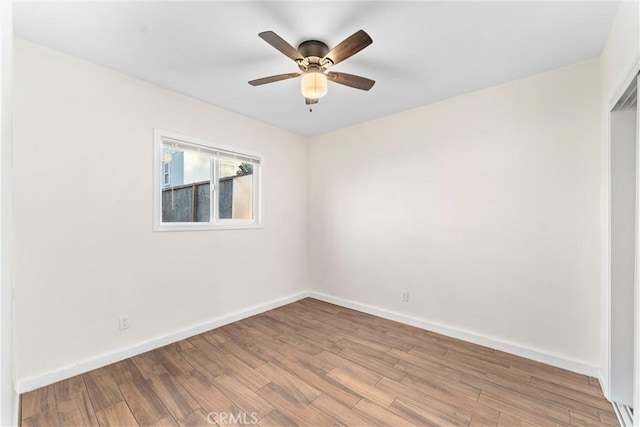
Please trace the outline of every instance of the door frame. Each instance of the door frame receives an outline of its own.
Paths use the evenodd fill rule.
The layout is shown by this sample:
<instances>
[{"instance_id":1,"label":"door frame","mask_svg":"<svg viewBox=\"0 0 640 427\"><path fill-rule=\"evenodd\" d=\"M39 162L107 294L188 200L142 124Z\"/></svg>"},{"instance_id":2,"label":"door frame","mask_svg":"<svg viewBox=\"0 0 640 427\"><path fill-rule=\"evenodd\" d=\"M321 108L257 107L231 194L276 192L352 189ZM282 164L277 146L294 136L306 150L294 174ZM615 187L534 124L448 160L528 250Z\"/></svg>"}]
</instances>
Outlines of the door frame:
<instances>
[{"instance_id":1,"label":"door frame","mask_svg":"<svg viewBox=\"0 0 640 427\"><path fill-rule=\"evenodd\" d=\"M623 79L618 85L618 89L606 104L605 119L605 148L604 152L605 184L603 190L604 207L603 218L603 279L604 283L603 304L603 369L601 383L605 397L610 398L611 382L611 267L611 112L618 101L634 79L637 79L640 71L640 56L637 56ZM633 391L633 408L640 408L640 279L640 167L640 109L639 107L636 134L636 198L635 221L635 242L634 307L634 368ZM639 424L640 419L636 419L633 424ZM640 414L637 409L635 413Z\"/></svg>"},{"instance_id":2,"label":"door frame","mask_svg":"<svg viewBox=\"0 0 640 427\"><path fill-rule=\"evenodd\" d=\"M15 390L14 383L13 354L13 294L12 251L12 87L13 61L13 16L12 1L0 0L0 329L1 333L0 346L0 425L16 425L18 420L18 395Z\"/></svg>"}]
</instances>

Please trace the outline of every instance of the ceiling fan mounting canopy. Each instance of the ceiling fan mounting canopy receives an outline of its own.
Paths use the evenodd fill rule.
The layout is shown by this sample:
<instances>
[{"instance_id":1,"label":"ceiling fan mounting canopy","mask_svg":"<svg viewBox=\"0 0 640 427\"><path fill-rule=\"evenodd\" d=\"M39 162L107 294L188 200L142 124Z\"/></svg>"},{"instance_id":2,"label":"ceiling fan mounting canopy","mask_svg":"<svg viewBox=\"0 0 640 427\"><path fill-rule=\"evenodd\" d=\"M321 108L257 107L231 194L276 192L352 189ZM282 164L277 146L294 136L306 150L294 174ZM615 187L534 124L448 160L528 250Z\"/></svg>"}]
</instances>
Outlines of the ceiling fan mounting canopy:
<instances>
[{"instance_id":1,"label":"ceiling fan mounting canopy","mask_svg":"<svg viewBox=\"0 0 640 427\"><path fill-rule=\"evenodd\" d=\"M323 42L315 40L309 40L301 43L298 47L298 52L303 56L303 60L297 60L298 66L303 73L308 72L324 72L328 66L332 65L332 63L329 59L325 59L325 55L329 52L328 46Z\"/></svg>"},{"instance_id":2,"label":"ceiling fan mounting canopy","mask_svg":"<svg viewBox=\"0 0 640 427\"><path fill-rule=\"evenodd\" d=\"M329 51L329 47L324 43L320 41L314 40L309 40L301 43L298 47L298 52L304 57L316 57L320 59L324 58Z\"/></svg>"},{"instance_id":3,"label":"ceiling fan mounting canopy","mask_svg":"<svg viewBox=\"0 0 640 427\"><path fill-rule=\"evenodd\" d=\"M376 83L372 79L345 73L326 71L331 67L352 56L372 43L371 37L364 30L359 30L331 49L322 41L314 40L308 40L300 43L297 49L272 31L261 32L259 36L283 54L296 62L301 72L281 74L248 81L251 85L256 86L303 76L313 73L315 83L310 84L311 79L307 78L303 79L302 92L305 97L305 105L317 104L319 97L326 95L326 84L328 80L350 87L368 91Z\"/></svg>"}]
</instances>

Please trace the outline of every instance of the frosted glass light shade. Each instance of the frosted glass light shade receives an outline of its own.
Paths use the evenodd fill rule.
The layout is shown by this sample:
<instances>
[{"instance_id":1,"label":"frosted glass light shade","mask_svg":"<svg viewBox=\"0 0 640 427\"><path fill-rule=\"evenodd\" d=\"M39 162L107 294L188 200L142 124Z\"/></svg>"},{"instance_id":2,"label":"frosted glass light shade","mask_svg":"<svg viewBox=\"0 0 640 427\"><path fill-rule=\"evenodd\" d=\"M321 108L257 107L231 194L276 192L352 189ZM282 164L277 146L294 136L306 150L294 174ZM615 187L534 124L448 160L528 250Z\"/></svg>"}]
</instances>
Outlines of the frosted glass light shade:
<instances>
[{"instance_id":1,"label":"frosted glass light shade","mask_svg":"<svg viewBox=\"0 0 640 427\"><path fill-rule=\"evenodd\" d=\"M303 75L301 79L301 92L305 98L317 99L322 97L326 95L327 91L327 78L325 74L321 72L308 72Z\"/></svg>"}]
</instances>

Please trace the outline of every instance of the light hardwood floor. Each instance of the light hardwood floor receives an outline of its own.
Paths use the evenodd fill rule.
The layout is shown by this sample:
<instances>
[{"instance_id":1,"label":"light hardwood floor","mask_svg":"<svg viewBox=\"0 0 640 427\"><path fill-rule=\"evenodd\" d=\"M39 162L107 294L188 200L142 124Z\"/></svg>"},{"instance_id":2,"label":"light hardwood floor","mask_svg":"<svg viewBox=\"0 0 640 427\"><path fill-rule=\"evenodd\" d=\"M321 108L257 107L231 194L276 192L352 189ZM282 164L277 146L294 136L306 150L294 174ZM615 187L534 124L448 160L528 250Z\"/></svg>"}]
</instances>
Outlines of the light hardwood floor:
<instances>
[{"instance_id":1,"label":"light hardwood floor","mask_svg":"<svg viewBox=\"0 0 640 427\"><path fill-rule=\"evenodd\" d=\"M526 359L311 299L306 299L52 385L24 394L21 398L22 426L71 425L129 426L140 425L207 426L216 421L221 425L293 426L298 425L329 426L337 425L524 426L568 425L579 426L618 425L610 403L604 400L598 380Z\"/></svg>"}]
</instances>

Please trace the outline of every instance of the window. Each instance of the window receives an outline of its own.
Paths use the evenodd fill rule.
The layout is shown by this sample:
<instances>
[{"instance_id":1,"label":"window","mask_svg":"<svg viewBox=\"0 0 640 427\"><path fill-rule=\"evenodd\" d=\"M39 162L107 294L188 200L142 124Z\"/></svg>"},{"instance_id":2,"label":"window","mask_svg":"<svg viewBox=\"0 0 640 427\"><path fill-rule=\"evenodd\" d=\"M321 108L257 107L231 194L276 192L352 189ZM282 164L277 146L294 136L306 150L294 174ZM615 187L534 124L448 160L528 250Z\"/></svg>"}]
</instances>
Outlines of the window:
<instances>
[{"instance_id":1,"label":"window","mask_svg":"<svg viewBox=\"0 0 640 427\"><path fill-rule=\"evenodd\" d=\"M261 227L261 156L243 151L167 131L156 129L154 133L155 154L154 201L154 231L175 230L194 230L248 228Z\"/></svg>"},{"instance_id":2,"label":"window","mask_svg":"<svg viewBox=\"0 0 640 427\"><path fill-rule=\"evenodd\" d=\"M163 187L166 187L170 185L170 162L168 161L163 161Z\"/></svg>"}]
</instances>

